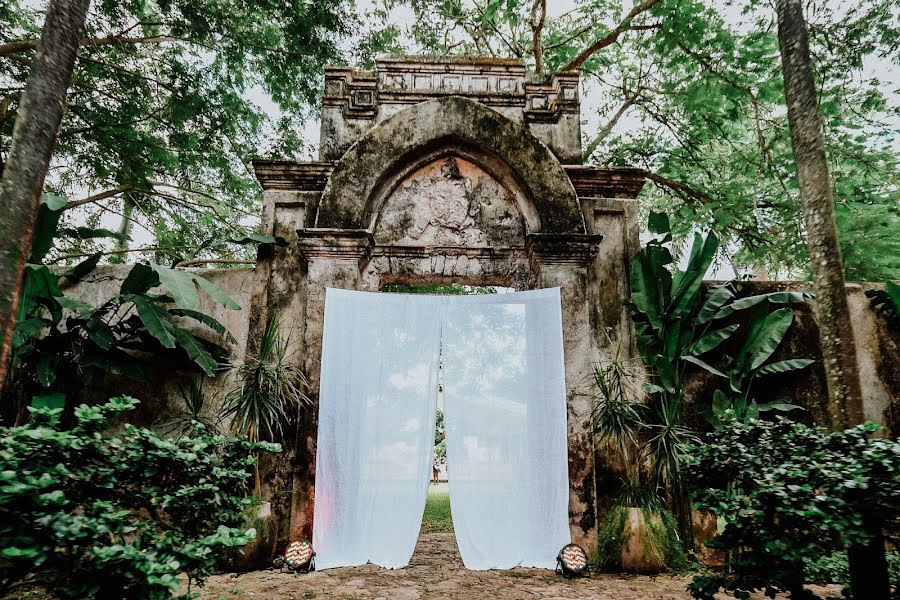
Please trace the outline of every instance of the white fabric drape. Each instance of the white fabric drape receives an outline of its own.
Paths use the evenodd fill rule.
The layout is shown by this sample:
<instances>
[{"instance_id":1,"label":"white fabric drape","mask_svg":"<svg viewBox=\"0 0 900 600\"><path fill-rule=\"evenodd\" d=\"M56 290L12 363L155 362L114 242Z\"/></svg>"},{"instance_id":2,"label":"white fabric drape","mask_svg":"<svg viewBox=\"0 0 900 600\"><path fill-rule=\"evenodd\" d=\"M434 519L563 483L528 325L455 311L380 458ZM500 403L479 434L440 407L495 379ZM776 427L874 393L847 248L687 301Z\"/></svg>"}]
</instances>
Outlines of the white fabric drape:
<instances>
[{"instance_id":1,"label":"white fabric drape","mask_svg":"<svg viewBox=\"0 0 900 600\"><path fill-rule=\"evenodd\" d=\"M384 568L398 568L408 564L418 536L430 475L435 423L440 326L435 299L328 289L326 294L316 467L313 545L317 553L317 568L360 565L369 561Z\"/></svg>"},{"instance_id":2,"label":"white fabric drape","mask_svg":"<svg viewBox=\"0 0 900 600\"><path fill-rule=\"evenodd\" d=\"M514 294L471 296L447 304L442 335L443 387L451 511L458 545L465 567L475 570L521 566L554 568L557 551L571 540L568 524L568 479L565 393L559 290L554 288Z\"/></svg>"},{"instance_id":3,"label":"white fabric drape","mask_svg":"<svg viewBox=\"0 0 900 600\"><path fill-rule=\"evenodd\" d=\"M461 556L468 569L510 568L516 566L554 568L556 552L569 541L566 412L559 289L481 296L433 296L371 293L327 289L321 377L313 543L317 553L317 568L358 565L369 561L389 569L407 565L419 532L431 467L439 356L443 359L443 393L452 515Z\"/></svg>"}]
</instances>

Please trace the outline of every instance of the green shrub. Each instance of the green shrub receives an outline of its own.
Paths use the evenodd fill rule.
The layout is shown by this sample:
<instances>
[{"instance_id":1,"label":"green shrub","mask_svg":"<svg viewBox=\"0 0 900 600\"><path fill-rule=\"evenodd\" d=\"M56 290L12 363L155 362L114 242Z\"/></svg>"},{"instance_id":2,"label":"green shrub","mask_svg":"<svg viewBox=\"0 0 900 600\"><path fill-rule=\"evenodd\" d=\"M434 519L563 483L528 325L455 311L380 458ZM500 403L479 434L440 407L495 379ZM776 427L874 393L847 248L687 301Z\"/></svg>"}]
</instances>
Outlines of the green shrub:
<instances>
[{"instance_id":1,"label":"green shrub","mask_svg":"<svg viewBox=\"0 0 900 600\"><path fill-rule=\"evenodd\" d=\"M808 581L825 584L839 584L849 586L850 576L847 552L836 552L831 554L822 556L816 559L810 559L804 560L804 568ZM900 590L900 551L887 552L886 558L888 563L891 586L893 590Z\"/></svg>"},{"instance_id":2,"label":"green shrub","mask_svg":"<svg viewBox=\"0 0 900 600\"><path fill-rule=\"evenodd\" d=\"M735 421L721 431L710 435L709 444L693 449L687 463L687 473L698 508L712 512L725 521L721 534L706 543L711 547L723 549L728 555L728 568L725 572L700 574L688 587L696 598L711 598L721 587L741 598L747 598L752 590L763 590L772 595L777 590L789 591L794 599L803 597L803 583L809 579L804 566L820 557L873 539L874 531L884 530L890 540L896 542L900 512L900 442L867 439L878 427L870 423L833 434L780 418L776 423L753 421L746 425ZM866 526L874 518L878 527Z\"/></svg>"},{"instance_id":3,"label":"green shrub","mask_svg":"<svg viewBox=\"0 0 900 600\"><path fill-rule=\"evenodd\" d=\"M280 450L277 445L206 435L199 423L194 437L163 439L149 430L127 425L118 433L110 432L108 418L133 408L138 401L123 396L96 408L82 405L75 409L76 426L66 431L59 424L60 409L33 409L30 424L0 430L0 592L27 577L66 597L168 599L179 585L178 574L186 574L190 585L207 577L231 548L241 547L255 538L254 530L241 531L242 512L252 501L246 495L255 453Z\"/></svg>"}]
</instances>

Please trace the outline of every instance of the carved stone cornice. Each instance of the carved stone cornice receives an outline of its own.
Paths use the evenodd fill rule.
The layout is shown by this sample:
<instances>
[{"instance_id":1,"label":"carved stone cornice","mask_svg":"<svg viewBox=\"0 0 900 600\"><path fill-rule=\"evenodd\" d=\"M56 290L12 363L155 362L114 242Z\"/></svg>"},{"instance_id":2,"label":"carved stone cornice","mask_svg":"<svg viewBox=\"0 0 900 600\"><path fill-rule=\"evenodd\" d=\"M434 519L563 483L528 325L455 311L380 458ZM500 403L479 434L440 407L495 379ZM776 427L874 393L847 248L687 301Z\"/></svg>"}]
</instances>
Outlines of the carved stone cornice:
<instances>
[{"instance_id":1,"label":"carved stone cornice","mask_svg":"<svg viewBox=\"0 0 900 600\"><path fill-rule=\"evenodd\" d=\"M452 257L465 256L472 259L493 260L501 260L523 255L523 247L500 247L430 246L396 245L376 245L373 252L373 256L383 256L391 258L409 258L414 259L438 256Z\"/></svg>"},{"instance_id":2,"label":"carved stone cornice","mask_svg":"<svg viewBox=\"0 0 900 600\"><path fill-rule=\"evenodd\" d=\"M579 94L578 95L580 78L579 73L561 73L555 75L547 81L533 81L525 83L525 100L524 117L526 122L544 122L557 123L560 113L566 112L580 115Z\"/></svg>"},{"instance_id":3,"label":"carved stone cornice","mask_svg":"<svg viewBox=\"0 0 900 600\"><path fill-rule=\"evenodd\" d=\"M642 169L630 167L597 167L578 165L563 165L579 198L595 197L635 199L647 180L645 173Z\"/></svg>"},{"instance_id":4,"label":"carved stone cornice","mask_svg":"<svg viewBox=\"0 0 900 600\"><path fill-rule=\"evenodd\" d=\"M300 254L308 260L314 258L325 258L335 260L354 260L360 262L368 259L371 255L374 245L372 234L366 230L304 228L297 230L298 239L297 243Z\"/></svg>"},{"instance_id":5,"label":"carved stone cornice","mask_svg":"<svg viewBox=\"0 0 900 600\"><path fill-rule=\"evenodd\" d=\"M582 266L587 266L591 264L598 254L599 246L603 236L599 234L546 234L536 233L528 235L525 248L530 261L537 265L548 264Z\"/></svg>"},{"instance_id":6,"label":"carved stone cornice","mask_svg":"<svg viewBox=\"0 0 900 600\"><path fill-rule=\"evenodd\" d=\"M328 162L306 161L254 160L252 164L257 178L264 190L319 191L323 190L331 173L334 169L334 163Z\"/></svg>"}]
</instances>

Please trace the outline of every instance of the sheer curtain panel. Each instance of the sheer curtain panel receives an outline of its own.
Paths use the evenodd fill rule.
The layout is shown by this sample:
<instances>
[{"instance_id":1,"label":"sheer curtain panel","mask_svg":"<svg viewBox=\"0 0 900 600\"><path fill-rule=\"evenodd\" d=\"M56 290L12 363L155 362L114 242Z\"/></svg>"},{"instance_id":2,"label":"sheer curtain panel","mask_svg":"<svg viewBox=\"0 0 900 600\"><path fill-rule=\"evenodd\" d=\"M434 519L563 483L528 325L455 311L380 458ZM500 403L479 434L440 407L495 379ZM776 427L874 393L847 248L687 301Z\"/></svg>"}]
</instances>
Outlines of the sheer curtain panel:
<instances>
[{"instance_id":1,"label":"sheer curtain panel","mask_svg":"<svg viewBox=\"0 0 900 600\"><path fill-rule=\"evenodd\" d=\"M317 568L360 565L369 562L387 568L399 568L408 564L418 536L426 497L434 438L440 327L438 298L327 289L326 294L316 467L313 544L317 554Z\"/></svg>"}]
</instances>

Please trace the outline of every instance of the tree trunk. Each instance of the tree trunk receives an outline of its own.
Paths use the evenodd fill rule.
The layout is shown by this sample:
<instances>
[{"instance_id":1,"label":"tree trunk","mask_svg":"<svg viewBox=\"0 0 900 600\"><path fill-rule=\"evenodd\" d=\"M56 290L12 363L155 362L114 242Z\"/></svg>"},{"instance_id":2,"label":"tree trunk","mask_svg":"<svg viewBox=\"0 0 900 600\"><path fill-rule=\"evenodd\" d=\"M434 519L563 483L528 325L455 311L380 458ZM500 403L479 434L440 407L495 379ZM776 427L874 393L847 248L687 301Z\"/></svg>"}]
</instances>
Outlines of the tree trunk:
<instances>
[{"instance_id":1,"label":"tree trunk","mask_svg":"<svg viewBox=\"0 0 900 600\"><path fill-rule=\"evenodd\" d=\"M813 77L806 24L802 11L802 0L777 0L778 35L783 67L784 83L793 152L798 178L816 298L817 312L819 316L820 342L823 354L829 394L829 408L833 429L838 430L862 422L864 418L857 360L843 273L842 262L835 219L831 185L826 158L823 129Z\"/></svg>"},{"instance_id":2,"label":"tree trunk","mask_svg":"<svg viewBox=\"0 0 900 600\"><path fill-rule=\"evenodd\" d=\"M10 150L0 183L0 237L4 245L0 267L0 325L3 329L0 341L0 382L5 380L11 338L25 264L29 254L41 193L64 110L67 90L69 86L90 0L50 0L38 48L17 114Z\"/></svg>"},{"instance_id":3,"label":"tree trunk","mask_svg":"<svg viewBox=\"0 0 900 600\"><path fill-rule=\"evenodd\" d=\"M833 429L840 430L863 421L864 417L857 359L847 299L830 182L826 158L823 125L818 105L810 56L808 34L801 0L777 0L778 33L792 146L798 177L819 319L820 339L828 385L829 407ZM867 519L864 525L876 536L872 543L848 548L853 597L871 600L890 600L884 542L878 522Z\"/></svg>"}]
</instances>

